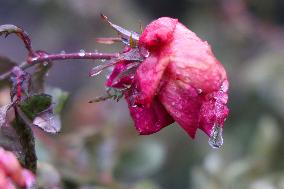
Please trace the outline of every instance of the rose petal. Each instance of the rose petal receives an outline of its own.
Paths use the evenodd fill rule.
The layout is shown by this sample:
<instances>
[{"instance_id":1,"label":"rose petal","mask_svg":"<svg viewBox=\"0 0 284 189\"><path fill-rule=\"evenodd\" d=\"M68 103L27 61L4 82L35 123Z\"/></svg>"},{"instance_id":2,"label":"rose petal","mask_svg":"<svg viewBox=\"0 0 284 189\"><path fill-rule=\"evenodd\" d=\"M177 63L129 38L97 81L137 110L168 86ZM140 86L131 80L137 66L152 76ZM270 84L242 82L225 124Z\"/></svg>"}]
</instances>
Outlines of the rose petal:
<instances>
[{"instance_id":1,"label":"rose petal","mask_svg":"<svg viewBox=\"0 0 284 189\"><path fill-rule=\"evenodd\" d=\"M162 17L154 21L147 26L143 32L139 39L139 46L143 46L150 50L152 50L158 47L158 49L164 44L169 43L172 39L173 33L178 22L178 20L176 19L166 17Z\"/></svg>"},{"instance_id":2,"label":"rose petal","mask_svg":"<svg viewBox=\"0 0 284 189\"><path fill-rule=\"evenodd\" d=\"M132 97L133 99L133 94L135 97L135 89L130 89L130 91L126 92L125 97L128 103L128 105L132 119L134 120L135 126L140 135L146 135L151 134L157 132L163 128L164 127L174 122L172 118L167 112L163 106L156 97L153 101L153 102L150 107L139 107L133 104Z\"/></svg>"},{"instance_id":3,"label":"rose petal","mask_svg":"<svg viewBox=\"0 0 284 189\"><path fill-rule=\"evenodd\" d=\"M137 70L136 75L136 80L137 82L141 93L139 97L139 103L149 107L156 92L160 83L160 81L169 63L169 57L160 58L156 55L152 55L146 59L145 60L139 67Z\"/></svg>"},{"instance_id":4,"label":"rose petal","mask_svg":"<svg viewBox=\"0 0 284 189\"><path fill-rule=\"evenodd\" d=\"M168 50L171 54L166 56L171 56L171 62L168 67L171 74L175 79L180 80L197 89L201 89L205 93L219 90L219 88L223 81L227 78L225 70L218 60L214 56L210 47L207 42L204 42L199 38L191 31L184 26L182 24L178 23L175 30L173 34L173 39Z\"/></svg>"},{"instance_id":5,"label":"rose petal","mask_svg":"<svg viewBox=\"0 0 284 189\"><path fill-rule=\"evenodd\" d=\"M226 105L228 97L227 93L225 93L221 91L217 92L214 92L206 95L205 99L201 107L200 114L200 124L199 126L201 130L202 130L209 136L211 135L213 126L216 124L222 127L223 127L225 119L228 117L229 110Z\"/></svg>"},{"instance_id":6,"label":"rose petal","mask_svg":"<svg viewBox=\"0 0 284 189\"><path fill-rule=\"evenodd\" d=\"M161 102L169 113L180 126L188 133L190 137L194 138L198 127L199 116L199 112L201 104L201 99L198 95L196 89L177 81L169 81L164 85L159 93L159 98Z\"/></svg>"},{"instance_id":7,"label":"rose petal","mask_svg":"<svg viewBox=\"0 0 284 189\"><path fill-rule=\"evenodd\" d=\"M119 74L126 69L126 63L125 61L121 61L114 66L116 67L114 67L112 72L107 80L105 85L109 87L112 87L114 85L114 81Z\"/></svg>"}]
</instances>

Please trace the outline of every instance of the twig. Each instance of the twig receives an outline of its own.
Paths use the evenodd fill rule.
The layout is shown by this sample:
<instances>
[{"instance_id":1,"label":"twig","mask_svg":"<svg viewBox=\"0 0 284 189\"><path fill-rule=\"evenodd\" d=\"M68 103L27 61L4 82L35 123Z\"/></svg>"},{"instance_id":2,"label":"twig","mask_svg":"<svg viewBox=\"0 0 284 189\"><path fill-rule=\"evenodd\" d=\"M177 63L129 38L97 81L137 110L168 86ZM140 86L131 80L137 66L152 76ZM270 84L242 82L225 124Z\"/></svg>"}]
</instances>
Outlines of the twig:
<instances>
[{"instance_id":1,"label":"twig","mask_svg":"<svg viewBox=\"0 0 284 189\"><path fill-rule=\"evenodd\" d=\"M35 53L33 49L32 48L31 41L29 36L27 32L22 29L21 28L14 25L7 24L5 25L1 25L0 28L0 35L5 34L5 37L9 36L8 35L13 33L17 35L23 42L25 46L25 47L29 53L29 56L35 56Z\"/></svg>"},{"instance_id":2,"label":"twig","mask_svg":"<svg viewBox=\"0 0 284 189\"><path fill-rule=\"evenodd\" d=\"M35 65L35 64L43 62L49 62L57 60L65 60L76 59L95 60L99 60L101 59L108 60L112 58L117 58L119 57L119 53L101 53L83 52L79 52L75 53L70 53L50 54L46 54L28 58L28 60L20 64L19 67L24 70ZM1 75L0 76L0 80L8 79L11 74L11 70Z\"/></svg>"}]
</instances>

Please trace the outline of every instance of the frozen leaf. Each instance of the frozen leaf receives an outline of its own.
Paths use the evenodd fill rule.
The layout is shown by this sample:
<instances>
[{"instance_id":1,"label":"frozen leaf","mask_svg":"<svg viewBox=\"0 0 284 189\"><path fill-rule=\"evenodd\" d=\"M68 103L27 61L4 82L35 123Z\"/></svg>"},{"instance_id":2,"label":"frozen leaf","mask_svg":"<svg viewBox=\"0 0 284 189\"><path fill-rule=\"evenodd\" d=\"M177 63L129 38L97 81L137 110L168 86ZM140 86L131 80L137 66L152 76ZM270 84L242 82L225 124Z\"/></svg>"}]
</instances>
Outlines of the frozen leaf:
<instances>
[{"instance_id":1,"label":"frozen leaf","mask_svg":"<svg viewBox=\"0 0 284 189\"><path fill-rule=\"evenodd\" d=\"M60 131L61 125L59 117L53 113L52 109L50 107L50 109L40 113L34 118L33 123L36 127L37 126L46 132L51 133L56 133Z\"/></svg>"},{"instance_id":2,"label":"frozen leaf","mask_svg":"<svg viewBox=\"0 0 284 189\"><path fill-rule=\"evenodd\" d=\"M20 107L23 112L28 118L28 119L32 121L35 126L37 126L42 129L46 132L52 133L56 133L60 131L61 126L59 117L53 113L52 98L50 95L44 94L37 94L27 98L27 99L20 103Z\"/></svg>"},{"instance_id":3,"label":"frozen leaf","mask_svg":"<svg viewBox=\"0 0 284 189\"><path fill-rule=\"evenodd\" d=\"M15 131L18 138L19 138L19 142L21 146L22 152L18 155L20 155L19 158L21 162L22 166L30 170L35 173L36 171L37 161L37 157L35 151L35 143L33 133L31 129L27 123L23 121L21 117L17 114L16 113L16 118L12 123L12 127ZM19 112L19 108L17 108L17 112Z\"/></svg>"},{"instance_id":4,"label":"frozen leaf","mask_svg":"<svg viewBox=\"0 0 284 189\"><path fill-rule=\"evenodd\" d=\"M22 144L21 145L20 139L16 132L14 128L10 126L6 126L8 127L1 127L0 130L0 146L1 146L7 150L12 151L18 158L22 163L24 160L24 156Z\"/></svg>"},{"instance_id":5,"label":"frozen leaf","mask_svg":"<svg viewBox=\"0 0 284 189\"><path fill-rule=\"evenodd\" d=\"M33 120L39 113L43 112L48 109L49 109L52 104L52 98L50 95L44 94L36 94L27 98L22 102L19 105L21 109L30 120Z\"/></svg>"}]
</instances>

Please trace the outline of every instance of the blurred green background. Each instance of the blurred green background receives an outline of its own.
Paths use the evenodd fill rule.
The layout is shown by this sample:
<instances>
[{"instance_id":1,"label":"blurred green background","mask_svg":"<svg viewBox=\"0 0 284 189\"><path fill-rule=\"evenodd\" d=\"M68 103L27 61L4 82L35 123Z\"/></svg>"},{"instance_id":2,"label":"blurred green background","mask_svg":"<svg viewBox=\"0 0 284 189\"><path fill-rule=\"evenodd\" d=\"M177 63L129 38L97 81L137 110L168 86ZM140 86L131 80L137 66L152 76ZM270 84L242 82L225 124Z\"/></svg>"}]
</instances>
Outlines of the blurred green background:
<instances>
[{"instance_id":1,"label":"blurred green background","mask_svg":"<svg viewBox=\"0 0 284 189\"><path fill-rule=\"evenodd\" d=\"M95 78L88 78L88 71L98 62L75 60L55 63L48 76L46 83L52 94L56 94L57 88L63 89L70 94L62 113L62 132L54 137L35 129L37 140L36 144L39 161L38 182L40 188L119 189L267 189L284 189L284 10L284 0L278 0L154 0L22 0L0 0L0 24L13 24L24 28L31 36L34 48L45 50L51 53L80 51L78 50L113 52L120 50L120 45L107 46L96 44L95 37L115 36L114 32L98 16L103 12L116 24L138 31L140 23L145 26L151 21L161 16L169 16L177 18L211 45L216 56L223 64L227 70L230 81L229 107L230 115L225 125L223 146L220 150L211 149L207 143L208 137L199 131L195 140L191 140L179 126L174 124L153 135L147 136L138 136L131 119L125 101L88 104L89 99L104 93L105 73ZM5 55L18 62L23 61L27 53L21 43L14 35L6 39L0 39L0 55ZM1 90L0 103L3 104L6 90Z\"/></svg>"}]
</instances>

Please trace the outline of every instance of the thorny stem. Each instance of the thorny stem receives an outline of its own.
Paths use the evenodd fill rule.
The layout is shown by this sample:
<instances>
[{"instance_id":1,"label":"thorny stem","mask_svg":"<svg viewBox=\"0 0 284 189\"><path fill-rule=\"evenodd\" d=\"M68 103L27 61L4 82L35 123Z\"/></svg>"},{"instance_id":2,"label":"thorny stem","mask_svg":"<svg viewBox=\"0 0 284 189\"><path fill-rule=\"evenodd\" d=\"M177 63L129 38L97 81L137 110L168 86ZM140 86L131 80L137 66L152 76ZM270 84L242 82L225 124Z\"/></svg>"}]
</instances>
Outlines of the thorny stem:
<instances>
[{"instance_id":1,"label":"thorny stem","mask_svg":"<svg viewBox=\"0 0 284 189\"><path fill-rule=\"evenodd\" d=\"M0 35L5 34L5 37L9 36L8 35L13 33L17 35L23 42L29 54L29 56L34 56L35 54L35 53L32 47L30 38L27 32L20 28L14 25L7 24L5 25L1 25L0 28Z\"/></svg>"},{"instance_id":2,"label":"thorny stem","mask_svg":"<svg viewBox=\"0 0 284 189\"><path fill-rule=\"evenodd\" d=\"M70 53L62 54L64 53L56 54L46 54L28 58L28 61L22 62L19 66L20 68L24 70L37 64L38 63L45 62L49 62L57 60L63 60L78 59L93 60L97 60L101 59L108 60L112 58L117 58L119 57L119 53L102 53L82 52L78 52L76 53ZM0 80L8 79L11 74L11 70L1 75L0 76Z\"/></svg>"},{"instance_id":3,"label":"thorny stem","mask_svg":"<svg viewBox=\"0 0 284 189\"><path fill-rule=\"evenodd\" d=\"M24 62L19 65L20 68L24 70L35 65L35 64L43 62L49 62L57 60L79 59L85 59L94 60L101 59L108 60L112 58L117 58L119 57L119 53L101 53L83 52L71 53L49 54L42 51L35 51L33 50L30 38L27 32L20 28L16 26L12 25L1 25L0 28L0 36L4 33L6 38L8 35L13 33L17 35L23 42L28 52L28 56L27 61ZM11 74L11 70L1 75L0 76L0 80L8 79Z\"/></svg>"}]
</instances>

